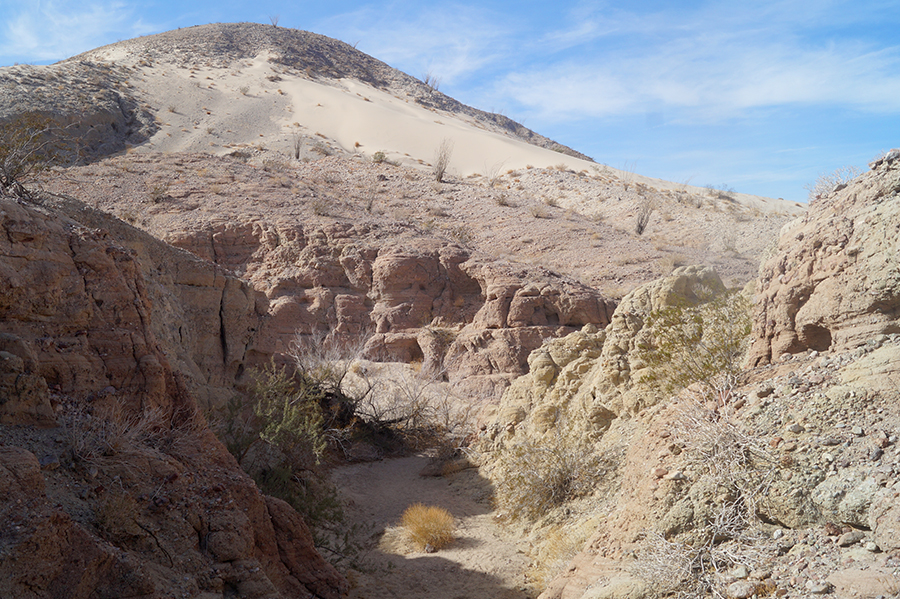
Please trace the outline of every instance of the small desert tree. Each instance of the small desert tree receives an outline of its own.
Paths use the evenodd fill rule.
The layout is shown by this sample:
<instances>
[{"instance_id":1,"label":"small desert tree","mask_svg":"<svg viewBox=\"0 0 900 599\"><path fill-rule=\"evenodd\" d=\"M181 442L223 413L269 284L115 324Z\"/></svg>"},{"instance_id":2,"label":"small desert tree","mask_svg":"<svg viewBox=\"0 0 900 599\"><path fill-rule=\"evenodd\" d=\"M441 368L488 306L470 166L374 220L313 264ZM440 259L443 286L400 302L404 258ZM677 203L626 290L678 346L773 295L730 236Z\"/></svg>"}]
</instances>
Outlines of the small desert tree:
<instances>
[{"instance_id":1,"label":"small desert tree","mask_svg":"<svg viewBox=\"0 0 900 599\"><path fill-rule=\"evenodd\" d=\"M28 195L24 185L34 180L36 176L54 164L63 162L72 149L71 141L61 134L66 130L58 125L50 117L34 112L21 114L10 120L0 123L0 192L21 196Z\"/></svg>"},{"instance_id":2,"label":"small desert tree","mask_svg":"<svg viewBox=\"0 0 900 599\"><path fill-rule=\"evenodd\" d=\"M450 163L453 147L453 142L448 138L444 138L441 143L436 152L433 165L433 174L435 179L438 183L442 182Z\"/></svg>"}]
</instances>

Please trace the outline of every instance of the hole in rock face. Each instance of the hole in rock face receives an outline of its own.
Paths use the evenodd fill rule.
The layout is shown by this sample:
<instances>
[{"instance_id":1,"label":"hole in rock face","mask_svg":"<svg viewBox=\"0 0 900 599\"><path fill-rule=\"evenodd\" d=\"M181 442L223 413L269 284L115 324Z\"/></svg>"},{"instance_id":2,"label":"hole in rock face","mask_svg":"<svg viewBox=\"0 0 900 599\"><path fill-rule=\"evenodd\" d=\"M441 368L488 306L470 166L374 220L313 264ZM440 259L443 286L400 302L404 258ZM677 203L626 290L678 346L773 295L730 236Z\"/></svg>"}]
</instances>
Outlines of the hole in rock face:
<instances>
[{"instance_id":1,"label":"hole in rock face","mask_svg":"<svg viewBox=\"0 0 900 599\"><path fill-rule=\"evenodd\" d=\"M832 337L830 332L827 328L817 325L804 325L801 329L799 335L801 342L809 349L820 351L824 351L828 350L832 342Z\"/></svg>"},{"instance_id":2,"label":"hole in rock face","mask_svg":"<svg viewBox=\"0 0 900 599\"><path fill-rule=\"evenodd\" d=\"M408 350L409 352L409 357L408 362L422 362L424 359L424 354L421 348L418 343L414 342L410 346Z\"/></svg>"}]
</instances>

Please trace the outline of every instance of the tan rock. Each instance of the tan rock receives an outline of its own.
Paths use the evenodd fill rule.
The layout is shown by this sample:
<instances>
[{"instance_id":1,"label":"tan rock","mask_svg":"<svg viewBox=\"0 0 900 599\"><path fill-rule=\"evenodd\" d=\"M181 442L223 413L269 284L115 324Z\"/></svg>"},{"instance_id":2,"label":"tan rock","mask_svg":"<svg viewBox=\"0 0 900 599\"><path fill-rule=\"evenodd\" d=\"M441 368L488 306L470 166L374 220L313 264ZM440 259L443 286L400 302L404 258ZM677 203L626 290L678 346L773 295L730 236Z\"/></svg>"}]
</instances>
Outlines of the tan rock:
<instances>
[{"instance_id":1,"label":"tan rock","mask_svg":"<svg viewBox=\"0 0 900 599\"><path fill-rule=\"evenodd\" d=\"M900 578L888 568L873 565L865 568L846 568L833 573L828 576L827 581L833 585L836 596L841 597L856 597L860 599L874 599L878 597L885 597L894 595L900 592Z\"/></svg>"},{"instance_id":2,"label":"tan rock","mask_svg":"<svg viewBox=\"0 0 900 599\"><path fill-rule=\"evenodd\" d=\"M515 380L503 396L500 414L524 412L526 429L531 429L534 434L543 434L557 417L564 417L571 435L601 435L616 417L632 414L658 401L658 395L652 388L634 383L636 373L645 366L636 355L635 349L648 338L644 327L645 318L653 311L670 305L695 303L703 289L722 289L723 285L715 271L709 268L693 266L679 268L670 276L638 288L624 298L614 312L609 325L604 329L588 324L564 337L550 340L528 356L529 373ZM506 423L498 423L495 435L504 429Z\"/></svg>"},{"instance_id":3,"label":"tan rock","mask_svg":"<svg viewBox=\"0 0 900 599\"><path fill-rule=\"evenodd\" d=\"M811 203L808 213L783 228L777 248L761 265L750 362L755 365L773 362L785 353L793 354L809 350L837 350L862 344L880 334L897 330L897 312L900 301L900 269L897 264L898 238L893 227L900 217L900 206L886 198L895 195L900 163L884 162L841 189Z\"/></svg>"}]
</instances>

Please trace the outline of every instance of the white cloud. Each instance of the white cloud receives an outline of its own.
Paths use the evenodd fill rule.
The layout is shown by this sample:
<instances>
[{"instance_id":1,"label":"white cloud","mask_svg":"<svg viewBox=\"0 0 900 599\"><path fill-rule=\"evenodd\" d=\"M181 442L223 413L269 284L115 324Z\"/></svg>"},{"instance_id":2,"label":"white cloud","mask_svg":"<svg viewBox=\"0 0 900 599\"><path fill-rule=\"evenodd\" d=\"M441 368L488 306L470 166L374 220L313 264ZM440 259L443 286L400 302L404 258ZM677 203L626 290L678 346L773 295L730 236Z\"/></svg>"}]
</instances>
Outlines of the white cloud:
<instances>
[{"instance_id":1,"label":"white cloud","mask_svg":"<svg viewBox=\"0 0 900 599\"><path fill-rule=\"evenodd\" d=\"M360 50L412 75L420 77L429 72L448 84L460 81L501 61L511 51L513 28L499 23L510 23L510 18L476 6L440 3L435 5L414 4L412 11L409 4L400 2L333 16L319 23L317 31L340 38L352 44L358 41Z\"/></svg>"},{"instance_id":2,"label":"white cloud","mask_svg":"<svg viewBox=\"0 0 900 599\"><path fill-rule=\"evenodd\" d=\"M868 111L900 113L900 46L879 46L875 40L810 35L789 19L769 24L758 19L743 23L733 15L693 15L694 21L672 17L667 29L660 27L660 15L651 15L643 23L619 16L617 26L602 29L586 24L548 36L544 41L555 49L560 47L560 40L569 40L578 47L560 52L551 65L519 70L506 76L489 91L491 101L519 104L525 112L539 120L555 121L589 117L600 118L647 113L663 109L683 120L705 121L738 116L750 109L789 105L840 105ZM768 15L785 11L785 3L775 3L762 12ZM618 36L610 42L608 35Z\"/></svg>"},{"instance_id":3,"label":"white cloud","mask_svg":"<svg viewBox=\"0 0 900 599\"><path fill-rule=\"evenodd\" d=\"M27 3L3 0L0 4L0 9L4 14L4 22L0 27L0 57L7 57L11 60L48 61L59 60L110 42L113 38L122 39L148 33L151 29L140 19L134 16L135 11L123 2L112 0L85 2L62 0L32 0Z\"/></svg>"}]
</instances>

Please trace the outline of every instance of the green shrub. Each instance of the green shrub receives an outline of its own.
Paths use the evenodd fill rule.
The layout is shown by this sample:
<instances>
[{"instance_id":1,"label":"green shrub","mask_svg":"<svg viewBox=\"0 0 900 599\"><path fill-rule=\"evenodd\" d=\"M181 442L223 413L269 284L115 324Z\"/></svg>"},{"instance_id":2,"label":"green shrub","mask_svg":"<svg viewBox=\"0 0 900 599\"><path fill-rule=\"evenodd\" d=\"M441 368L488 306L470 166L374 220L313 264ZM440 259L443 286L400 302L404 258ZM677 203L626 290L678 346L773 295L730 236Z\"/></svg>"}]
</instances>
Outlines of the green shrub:
<instances>
[{"instance_id":1,"label":"green shrub","mask_svg":"<svg viewBox=\"0 0 900 599\"><path fill-rule=\"evenodd\" d=\"M335 423L335 413L326 414L322 408L333 396L333 374L325 371L293 371L272 366L253 374L254 380L248 393L234 397L225 407L217 429L220 438L245 471L252 476L261 492L284 500L300 513L310 527L316 546L338 560L355 561L361 549L359 527L347 525L337 490L329 480L322 463L328 444L328 435L335 432L328 427Z\"/></svg>"},{"instance_id":2,"label":"green shrub","mask_svg":"<svg viewBox=\"0 0 900 599\"><path fill-rule=\"evenodd\" d=\"M742 359L748 345L751 328L750 306L748 301L740 292L717 289L701 290L698 304L671 306L652 312L646 322L653 341L639 348L638 354L649 365L641 381L653 384L668 393L673 393L698 383L702 393L716 399L721 406L726 404L740 376Z\"/></svg>"}]
</instances>

